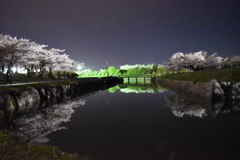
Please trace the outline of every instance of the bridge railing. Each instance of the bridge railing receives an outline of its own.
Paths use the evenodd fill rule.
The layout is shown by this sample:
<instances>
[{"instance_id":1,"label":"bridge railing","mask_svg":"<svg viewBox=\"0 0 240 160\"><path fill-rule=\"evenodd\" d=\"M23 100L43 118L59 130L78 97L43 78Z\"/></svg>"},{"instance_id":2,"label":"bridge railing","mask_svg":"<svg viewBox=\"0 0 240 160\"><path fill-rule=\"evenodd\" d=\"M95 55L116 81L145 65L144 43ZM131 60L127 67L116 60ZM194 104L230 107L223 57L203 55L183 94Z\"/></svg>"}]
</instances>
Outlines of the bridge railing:
<instances>
[{"instance_id":1,"label":"bridge railing","mask_svg":"<svg viewBox=\"0 0 240 160\"><path fill-rule=\"evenodd\" d=\"M144 75L128 75L118 76L121 78L153 78L159 76L156 74L146 74Z\"/></svg>"},{"instance_id":2,"label":"bridge railing","mask_svg":"<svg viewBox=\"0 0 240 160\"><path fill-rule=\"evenodd\" d=\"M125 76L127 77L123 77L124 83L127 84L151 84L152 78L154 77L150 76L143 76L145 77L141 76L127 76L129 77Z\"/></svg>"}]
</instances>

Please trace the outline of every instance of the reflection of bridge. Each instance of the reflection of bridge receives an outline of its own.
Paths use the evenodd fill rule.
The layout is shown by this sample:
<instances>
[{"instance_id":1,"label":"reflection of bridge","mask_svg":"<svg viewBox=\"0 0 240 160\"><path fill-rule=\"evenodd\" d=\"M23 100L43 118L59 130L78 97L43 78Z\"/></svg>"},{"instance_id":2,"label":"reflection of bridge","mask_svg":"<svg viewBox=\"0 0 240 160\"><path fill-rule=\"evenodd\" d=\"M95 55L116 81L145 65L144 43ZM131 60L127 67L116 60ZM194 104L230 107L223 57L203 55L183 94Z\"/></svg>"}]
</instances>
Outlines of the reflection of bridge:
<instances>
[{"instance_id":1,"label":"reflection of bridge","mask_svg":"<svg viewBox=\"0 0 240 160\"><path fill-rule=\"evenodd\" d=\"M121 92L128 93L160 93L164 92L165 88L164 88L160 86L158 86L154 84L118 84L118 85L110 89L110 93L114 93L118 88Z\"/></svg>"},{"instance_id":2,"label":"reflection of bridge","mask_svg":"<svg viewBox=\"0 0 240 160\"><path fill-rule=\"evenodd\" d=\"M131 87L145 87L152 88L156 88L157 86L153 84L128 84L124 83L126 84L119 84L117 85L121 88L122 86L122 88Z\"/></svg>"}]
</instances>

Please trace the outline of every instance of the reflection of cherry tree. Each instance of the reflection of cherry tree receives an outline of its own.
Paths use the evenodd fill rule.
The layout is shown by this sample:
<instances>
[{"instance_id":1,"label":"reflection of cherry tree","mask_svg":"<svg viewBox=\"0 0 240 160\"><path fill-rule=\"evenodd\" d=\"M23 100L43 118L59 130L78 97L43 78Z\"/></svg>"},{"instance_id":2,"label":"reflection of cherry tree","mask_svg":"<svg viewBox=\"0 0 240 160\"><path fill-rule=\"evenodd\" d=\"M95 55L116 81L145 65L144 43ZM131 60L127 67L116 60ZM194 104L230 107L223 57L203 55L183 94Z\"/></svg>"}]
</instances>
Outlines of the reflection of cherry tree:
<instances>
[{"instance_id":1,"label":"reflection of cherry tree","mask_svg":"<svg viewBox=\"0 0 240 160\"><path fill-rule=\"evenodd\" d=\"M185 99L178 96L173 96L175 97L168 97L166 101L167 105L171 110L174 115L178 117L183 117L185 115L194 116L202 118L206 116L207 116L207 110L201 106L195 103L193 103L189 101L185 100Z\"/></svg>"},{"instance_id":2,"label":"reflection of cherry tree","mask_svg":"<svg viewBox=\"0 0 240 160\"><path fill-rule=\"evenodd\" d=\"M208 115L215 116L217 116L221 114L239 114L240 112L240 101L239 99L223 100L214 101L206 99L201 98L193 95L185 95L181 94L181 96L178 95L167 97L166 102L166 106L170 108L173 114L178 117L182 117L185 115L198 117L202 118Z\"/></svg>"},{"instance_id":3,"label":"reflection of cherry tree","mask_svg":"<svg viewBox=\"0 0 240 160\"><path fill-rule=\"evenodd\" d=\"M70 121L71 116L74 112L73 108L85 105L85 101L81 99L75 101L69 102L63 103L65 104L56 105L46 108L35 113L23 116L19 118L14 121L16 125L18 128L18 134L22 137L26 138L28 140L32 140L41 143L45 143L49 141L49 140L46 136L51 133L60 130L65 129L67 128L62 125L63 122L67 122Z\"/></svg>"}]
</instances>

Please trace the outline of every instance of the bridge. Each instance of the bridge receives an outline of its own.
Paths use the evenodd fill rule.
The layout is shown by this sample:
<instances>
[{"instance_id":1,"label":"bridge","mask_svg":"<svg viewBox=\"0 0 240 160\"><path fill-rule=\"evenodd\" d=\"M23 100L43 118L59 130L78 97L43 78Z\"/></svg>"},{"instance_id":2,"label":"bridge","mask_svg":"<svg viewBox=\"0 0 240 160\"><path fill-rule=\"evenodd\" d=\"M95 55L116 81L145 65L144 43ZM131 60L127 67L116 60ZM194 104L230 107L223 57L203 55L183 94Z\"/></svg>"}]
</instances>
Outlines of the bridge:
<instances>
[{"instance_id":1,"label":"bridge","mask_svg":"<svg viewBox=\"0 0 240 160\"><path fill-rule=\"evenodd\" d=\"M126 84L151 84L153 80L154 78L155 80L155 76L151 75L146 75L142 76L132 76L120 77L123 78L123 83Z\"/></svg>"}]
</instances>

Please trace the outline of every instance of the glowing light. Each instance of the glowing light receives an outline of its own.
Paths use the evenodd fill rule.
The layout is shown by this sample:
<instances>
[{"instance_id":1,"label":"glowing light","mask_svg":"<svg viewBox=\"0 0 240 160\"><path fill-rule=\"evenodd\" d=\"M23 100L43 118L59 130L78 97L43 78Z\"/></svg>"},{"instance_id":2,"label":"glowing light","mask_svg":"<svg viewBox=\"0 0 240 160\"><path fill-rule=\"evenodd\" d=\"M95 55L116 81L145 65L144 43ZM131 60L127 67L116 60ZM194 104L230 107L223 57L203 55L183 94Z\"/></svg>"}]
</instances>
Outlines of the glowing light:
<instances>
[{"instance_id":1,"label":"glowing light","mask_svg":"<svg viewBox=\"0 0 240 160\"><path fill-rule=\"evenodd\" d=\"M78 65L77 68L77 70L81 70L83 67L80 65Z\"/></svg>"},{"instance_id":2,"label":"glowing light","mask_svg":"<svg viewBox=\"0 0 240 160\"><path fill-rule=\"evenodd\" d=\"M17 70L17 68L15 67L12 68L13 73L15 73Z\"/></svg>"}]
</instances>

